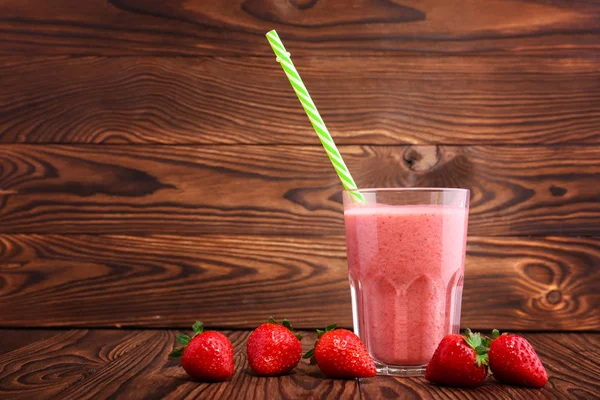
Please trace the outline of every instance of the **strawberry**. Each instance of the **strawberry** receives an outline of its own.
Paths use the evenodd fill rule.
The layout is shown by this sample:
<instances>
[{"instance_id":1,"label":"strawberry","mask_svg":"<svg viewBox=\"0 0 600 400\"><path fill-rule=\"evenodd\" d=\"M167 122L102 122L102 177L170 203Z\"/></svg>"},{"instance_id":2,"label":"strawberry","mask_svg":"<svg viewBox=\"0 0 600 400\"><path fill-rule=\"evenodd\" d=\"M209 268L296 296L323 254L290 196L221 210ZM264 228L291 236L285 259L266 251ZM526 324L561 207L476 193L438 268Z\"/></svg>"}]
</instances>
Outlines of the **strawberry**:
<instances>
[{"instance_id":1,"label":"strawberry","mask_svg":"<svg viewBox=\"0 0 600 400\"><path fill-rule=\"evenodd\" d=\"M498 330L493 330L493 339L489 353L489 365L495 379L503 383L538 388L544 387L548 380L547 373L537 354L529 342L524 338L520 336L512 334L504 334L500 336Z\"/></svg>"},{"instance_id":2,"label":"strawberry","mask_svg":"<svg viewBox=\"0 0 600 400\"><path fill-rule=\"evenodd\" d=\"M314 348L304 355L305 359L311 358L311 364L316 363L321 371L326 375L332 378L340 378L344 379L372 377L376 375L376 368L373 360L367 351L359 337L352 332L344 329L336 329L336 324L328 326L324 331L318 330L318 338Z\"/></svg>"},{"instance_id":3,"label":"strawberry","mask_svg":"<svg viewBox=\"0 0 600 400\"><path fill-rule=\"evenodd\" d=\"M473 333L468 329L466 329L466 336L455 334L451 334L444 337L438 346L426 369L425 378L431 382L446 385L460 387L467 387L477 385L484 381L487 375L488 355L488 339L482 336L478 333Z\"/></svg>"},{"instance_id":4,"label":"strawberry","mask_svg":"<svg viewBox=\"0 0 600 400\"><path fill-rule=\"evenodd\" d=\"M211 331L203 332L203 323L197 320L193 327L194 336L190 337L184 334L178 334L177 339L183 346L176 348L170 355L170 357L181 357L181 365L189 376L197 380L208 381L225 381L232 377L234 372L233 351L233 346L227 337L219 332Z\"/></svg>"},{"instance_id":5,"label":"strawberry","mask_svg":"<svg viewBox=\"0 0 600 400\"><path fill-rule=\"evenodd\" d=\"M293 329L289 321L284 318L282 326L271 316L267 323L262 324L252 332L248 339L247 346L247 355L250 368L259 376L272 376L285 374L297 366L302 355L301 335L293 333Z\"/></svg>"}]
</instances>

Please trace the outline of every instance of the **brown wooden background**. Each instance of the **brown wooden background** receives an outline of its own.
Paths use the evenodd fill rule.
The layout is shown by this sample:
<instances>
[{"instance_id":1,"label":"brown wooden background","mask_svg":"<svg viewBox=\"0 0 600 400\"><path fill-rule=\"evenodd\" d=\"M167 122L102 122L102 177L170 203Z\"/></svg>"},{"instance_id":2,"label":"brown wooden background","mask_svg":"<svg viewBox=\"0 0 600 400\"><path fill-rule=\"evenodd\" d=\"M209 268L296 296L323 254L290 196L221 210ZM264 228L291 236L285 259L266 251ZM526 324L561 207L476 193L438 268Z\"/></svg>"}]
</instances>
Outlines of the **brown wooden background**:
<instances>
[{"instance_id":1,"label":"brown wooden background","mask_svg":"<svg viewBox=\"0 0 600 400\"><path fill-rule=\"evenodd\" d=\"M215 327L253 327L270 315L290 318L298 327L317 327L333 322L351 325L339 182L264 37L267 30L277 28L360 186L465 186L473 191L462 326L530 330L600 330L600 2L588 0L218 0L0 0L0 326L187 327L196 317Z\"/></svg>"}]
</instances>

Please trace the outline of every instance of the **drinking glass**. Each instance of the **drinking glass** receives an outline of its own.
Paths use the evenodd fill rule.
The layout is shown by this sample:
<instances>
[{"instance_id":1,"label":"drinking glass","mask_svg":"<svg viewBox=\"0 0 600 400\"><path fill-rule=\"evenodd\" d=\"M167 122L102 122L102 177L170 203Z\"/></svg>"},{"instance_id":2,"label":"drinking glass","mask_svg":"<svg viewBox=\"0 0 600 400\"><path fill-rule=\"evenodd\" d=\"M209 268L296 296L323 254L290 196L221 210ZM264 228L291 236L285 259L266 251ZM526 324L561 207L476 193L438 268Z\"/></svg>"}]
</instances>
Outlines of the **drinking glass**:
<instances>
[{"instance_id":1,"label":"drinking glass","mask_svg":"<svg viewBox=\"0 0 600 400\"><path fill-rule=\"evenodd\" d=\"M352 299L354 332L359 336L376 363L378 374L407 376L422 375L438 344L446 334L459 333L469 204L469 191L465 189L437 188L417 188L383 189L355 189L367 200L362 204L346 190L343 195L349 277Z\"/></svg>"}]
</instances>

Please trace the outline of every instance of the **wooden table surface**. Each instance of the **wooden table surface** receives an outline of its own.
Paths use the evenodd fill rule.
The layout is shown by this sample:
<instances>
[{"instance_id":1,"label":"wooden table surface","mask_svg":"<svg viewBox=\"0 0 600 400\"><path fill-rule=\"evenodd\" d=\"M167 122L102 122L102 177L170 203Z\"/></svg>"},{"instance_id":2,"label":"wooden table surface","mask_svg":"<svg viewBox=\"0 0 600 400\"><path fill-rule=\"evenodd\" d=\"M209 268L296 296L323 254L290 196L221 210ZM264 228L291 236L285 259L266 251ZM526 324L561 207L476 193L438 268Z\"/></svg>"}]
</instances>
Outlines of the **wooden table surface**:
<instances>
[{"instance_id":1,"label":"wooden table surface","mask_svg":"<svg viewBox=\"0 0 600 400\"><path fill-rule=\"evenodd\" d=\"M245 354L245 346L249 331L226 331L235 348L236 372L231 381L211 384L194 382L188 379L177 360L168 359L168 354L173 349L176 330L138 330L82 329L60 330L0 329L0 399L7 399L180 399L208 398L213 399L265 399L281 398L382 399L391 398L414 399L501 399L578 398L591 399L600 397L600 333L523 333L536 349L549 372L549 382L545 388L538 390L500 385L490 378L480 387L472 389L459 389L433 386L421 378L401 378L379 377L362 381L329 379L322 375L317 368L302 362L296 370L287 376L268 378L254 376L248 369ZM305 332L304 347L308 349L315 336L312 332Z\"/></svg>"}]
</instances>

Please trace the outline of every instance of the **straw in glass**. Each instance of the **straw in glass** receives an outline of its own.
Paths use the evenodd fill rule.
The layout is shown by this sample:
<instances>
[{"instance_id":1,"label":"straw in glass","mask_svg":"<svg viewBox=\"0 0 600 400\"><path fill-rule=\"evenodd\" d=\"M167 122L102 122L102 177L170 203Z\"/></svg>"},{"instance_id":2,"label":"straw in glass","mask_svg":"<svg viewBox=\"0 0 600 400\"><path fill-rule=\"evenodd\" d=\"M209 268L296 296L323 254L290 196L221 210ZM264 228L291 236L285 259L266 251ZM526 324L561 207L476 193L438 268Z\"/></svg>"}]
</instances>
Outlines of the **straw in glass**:
<instances>
[{"instance_id":1,"label":"straw in glass","mask_svg":"<svg viewBox=\"0 0 600 400\"><path fill-rule=\"evenodd\" d=\"M356 190L357 187L332 138L304 84L291 59L291 54L287 52L276 31L272 29L266 36L280 64L286 75L320 140L327 154L345 189L349 190L355 201L362 203L367 203L363 194Z\"/></svg>"}]
</instances>

